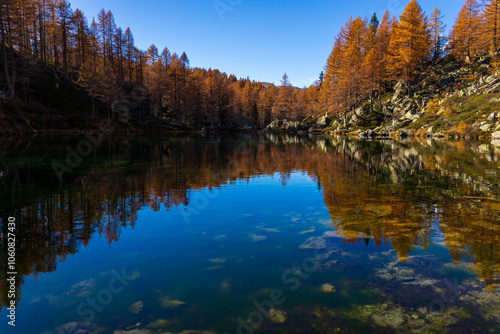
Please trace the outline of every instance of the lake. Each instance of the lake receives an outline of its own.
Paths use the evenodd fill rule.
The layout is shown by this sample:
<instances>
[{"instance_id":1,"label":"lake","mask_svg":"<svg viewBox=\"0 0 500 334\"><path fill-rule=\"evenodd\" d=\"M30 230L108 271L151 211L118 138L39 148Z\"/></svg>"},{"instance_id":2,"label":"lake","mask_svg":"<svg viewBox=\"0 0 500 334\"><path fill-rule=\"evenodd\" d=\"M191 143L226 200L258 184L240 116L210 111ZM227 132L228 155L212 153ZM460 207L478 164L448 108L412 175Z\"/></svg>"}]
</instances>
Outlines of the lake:
<instances>
[{"instance_id":1,"label":"lake","mask_svg":"<svg viewBox=\"0 0 500 334\"><path fill-rule=\"evenodd\" d=\"M293 136L272 134L227 136L193 134L161 137L112 137L91 148L83 146L84 137L40 137L22 141L4 140L0 143L0 211L2 219L1 333L136 333L468 333L500 333L500 148L488 144L429 140L413 141L362 141L350 138ZM8 217L15 219L15 327L8 325L9 303Z\"/></svg>"}]
</instances>

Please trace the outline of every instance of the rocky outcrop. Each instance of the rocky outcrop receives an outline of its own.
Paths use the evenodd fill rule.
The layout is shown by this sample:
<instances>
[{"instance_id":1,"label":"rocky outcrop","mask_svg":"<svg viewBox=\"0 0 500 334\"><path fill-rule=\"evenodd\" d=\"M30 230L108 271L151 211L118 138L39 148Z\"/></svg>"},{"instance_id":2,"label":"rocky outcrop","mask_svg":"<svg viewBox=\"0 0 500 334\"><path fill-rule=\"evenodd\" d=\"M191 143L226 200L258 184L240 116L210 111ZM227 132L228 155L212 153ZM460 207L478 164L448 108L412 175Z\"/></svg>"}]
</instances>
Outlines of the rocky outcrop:
<instances>
[{"instance_id":1,"label":"rocky outcrop","mask_svg":"<svg viewBox=\"0 0 500 334\"><path fill-rule=\"evenodd\" d=\"M310 116L301 121L281 120L276 119L269 124L265 129L268 131L277 132L293 132L302 133L311 132L317 129L323 129L332 123L328 117L328 113L320 116L317 118Z\"/></svg>"}]
</instances>

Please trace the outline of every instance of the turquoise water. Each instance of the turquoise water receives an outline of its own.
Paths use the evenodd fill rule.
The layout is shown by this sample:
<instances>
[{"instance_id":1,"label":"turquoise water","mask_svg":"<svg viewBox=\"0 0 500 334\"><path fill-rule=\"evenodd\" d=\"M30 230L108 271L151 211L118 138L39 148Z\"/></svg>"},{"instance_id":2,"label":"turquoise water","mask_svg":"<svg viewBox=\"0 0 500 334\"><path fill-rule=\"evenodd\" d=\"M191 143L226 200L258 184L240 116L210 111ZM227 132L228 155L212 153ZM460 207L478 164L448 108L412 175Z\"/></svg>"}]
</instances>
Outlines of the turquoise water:
<instances>
[{"instance_id":1,"label":"turquoise water","mask_svg":"<svg viewBox=\"0 0 500 334\"><path fill-rule=\"evenodd\" d=\"M17 218L17 290L16 327L7 325L7 286L2 287L1 333L180 333L187 330L227 333L500 333L499 247L500 235L500 149L487 145L434 142L365 142L342 138L313 138L269 136L219 137L184 136L151 138L111 138L99 146L60 182L52 169L52 162L64 162L66 145L76 147L82 138L45 139L2 148L1 212L5 237L7 216ZM7 259L4 255L1 265L5 268ZM2 270L2 281L6 280L6 270Z\"/></svg>"}]
</instances>

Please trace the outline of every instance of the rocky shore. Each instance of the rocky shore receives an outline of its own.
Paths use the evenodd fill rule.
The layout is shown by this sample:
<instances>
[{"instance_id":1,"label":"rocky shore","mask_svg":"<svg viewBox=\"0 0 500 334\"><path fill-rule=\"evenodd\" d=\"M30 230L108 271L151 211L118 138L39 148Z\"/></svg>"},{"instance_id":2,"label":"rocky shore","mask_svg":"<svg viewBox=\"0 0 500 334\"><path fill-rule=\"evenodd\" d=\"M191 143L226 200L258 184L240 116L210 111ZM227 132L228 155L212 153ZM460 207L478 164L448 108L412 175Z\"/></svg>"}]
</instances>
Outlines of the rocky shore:
<instances>
[{"instance_id":1,"label":"rocky shore","mask_svg":"<svg viewBox=\"0 0 500 334\"><path fill-rule=\"evenodd\" d=\"M343 134L365 138L389 138L400 139L413 137L457 139L479 139L500 145L500 71L489 56L481 56L468 63L462 63L441 59L435 62L428 73L423 74L424 79L417 84L404 81L398 81L380 102L366 101L354 110L336 115L326 113L316 117L308 117L300 121L274 120L266 127L265 131L274 132L294 132L300 134L319 132L331 134Z\"/></svg>"}]
</instances>

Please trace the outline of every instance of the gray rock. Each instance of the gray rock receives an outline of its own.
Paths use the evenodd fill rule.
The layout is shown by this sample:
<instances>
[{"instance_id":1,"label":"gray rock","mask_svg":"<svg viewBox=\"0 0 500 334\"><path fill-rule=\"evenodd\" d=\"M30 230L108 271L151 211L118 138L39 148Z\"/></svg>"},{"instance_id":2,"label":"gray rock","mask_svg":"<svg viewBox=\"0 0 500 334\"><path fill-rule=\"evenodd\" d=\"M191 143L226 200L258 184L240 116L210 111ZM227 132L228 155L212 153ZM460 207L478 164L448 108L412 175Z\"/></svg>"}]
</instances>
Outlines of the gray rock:
<instances>
[{"instance_id":1,"label":"gray rock","mask_svg":"<svg viewBox=\"0 0 500 334\"><path fill-rule=\"evenodd\" d=\"M371 138L375 137L375 132L372 130L370 129L366 131L366 133L367 137Z\"/></svg>"},{"instance_id":2,"label":"gray rock","mask_svg":"<svg viewBox=\"0 0 500 334\"><path fill-rule=\"evenodd\" d=\"M479 129L484 132L488 132L494 127L490 124L485 124L481 126L480 125Z\"/></svg>"},{"instance_id":3,"label":"gray rock","mask_svg":"<svg viewBox=\"0 0 500 334\"><path fill-rule=\"evenodd\" d=\"M280 129L280 121L277 119L274 120L274 121L269 124L266 128L266 129L274 131L276 131Z\"/></svg>"},{"instance_id":4,"label":"gray rock","mask_svg":"<svg viewBox=\"0 0 500 334\"><path fill-rule=\"evenodd\" d=\"M498 84L494 84L492 87L485 91L485 94L490 94L500 92L500 83L496 83Z\"/></svg>"},{"instance_id":5,"label":"gray rock","mask_svg":"<svg viewBox=\"0 0 500 334\"><path fill-rule=\"evenodd\" d=\"M496 113L492 112L494 113L491 113L487 119L487 120L492 122L496 120L497 116L496 118Z\"/></svg>"},{"instance_id":6,"label":"gray rock","mask_svg":"<svg viewBox=\"0 0 500 334\"><path fill-rule=\"evenodd\" d=\"M317 118L316 125L319 127L325 127L330 124L330 120L328 119L327 115L323 115Z\"/></svg>"},{"instance_id":7,"label":"gray rock","mask_svg":"<svg viewBox=\"0 0 500 334\"><path fill-rule=\"evenodd\" d=\"M495 131L497 132L492 133L492 139L500 139L500 131Z\"/></svg>"}]
</instances>

